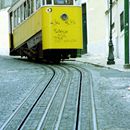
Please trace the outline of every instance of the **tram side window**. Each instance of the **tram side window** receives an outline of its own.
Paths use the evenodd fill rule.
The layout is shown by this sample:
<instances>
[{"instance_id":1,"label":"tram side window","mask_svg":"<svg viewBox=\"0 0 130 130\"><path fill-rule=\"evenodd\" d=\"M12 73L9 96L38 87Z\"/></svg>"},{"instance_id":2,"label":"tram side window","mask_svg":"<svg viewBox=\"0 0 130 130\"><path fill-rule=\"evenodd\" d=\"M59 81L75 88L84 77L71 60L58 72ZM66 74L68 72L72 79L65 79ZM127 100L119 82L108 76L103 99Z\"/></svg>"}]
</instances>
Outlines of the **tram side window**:
<instances>
[{"instance_id":1,"label":"tram side window","mask_svg":"<svg viewBox=\"0 0 130 130\"><path fill-rule=\"evenodd\" d=\"M9 16L10 16L10 30L12 34L13 24L13 18L12 11Z\"/></svg>"},{"instance_id":2,"label":"tram side window","mask_svg":"<svg viewBox=\"0 0 130 130\"><path fill-rule=\"evenodd\" d=\"M27 5L25 1L24 4L24 21L27 17Z\"/></svg>"},{"instance_id":3,"label":"tram side window","mask_svg":"<svg viewBox=\"0 0 130 130\"><path fill-rule=\"evenodd\" d=\"M27 0L27 11L26 9L27 13L27 17L30 16L31 12L31 5L30 0Z\"/></svg>"},{"instance_id":4,"label":"tram side window","mask_svg":"<svg viewBox=\"0 0 130 130\"><path fill-rule=\"evenodd\" d=\"M17 23L17 11L15 9L14 14L14 27L16 27Z\"/></svg>"},{"instance_id":5,"label":"tram side window","mask_svg":"<svg viewBox=\"0 0 130 130\"><path fill-rule=\"evenodd\" d=\"M57 5L73 5L73 0L54 0L54 4Z\"/></svg>"},{"instance_id":6,"label":"tram side window","mask_svg":"<svg viewBox=\"0 0 130 130\"><path fill-rule=\"evenodd\" d=\"M34 0L31 0L31 15L34 11Z\"/></svg>"},{"instance_id":7,"label":"tram side window","mask_svg":"<svg viewBox=\"0 0 130 130\"><path fill-rule=\"evenodd\" d=\"M20 24L21 21L20 16L20 8L18 8L17 11L17 24Z\"/></svg>"},{"instance_id":8,"label":"tram side window","mask_svg":"<svg viewBox=\"0 0 130 130\"><path fill-rule=\"evenodd\" d=\"M23 3L20 7L20 12L21 22L24 21L24 7Z\"/></svg>"},{"instance_id":9,"label":"tram side window","mask_svg":"<svg viewBox=\"0 0 130 130\"><path fill-rule=\"evenodd\" d=\"M42 0L42 5L45 5L45 0Z\"/></svg>"},{"instance_id":10,"label":"tram side window","mask_svg":"<svg viewBox=\"0 0 130 130\"><path fill-rule=\"evenodd\" d=\"M36 9L40 8L41 4L41 0L36 0Z\"/></svg>"}]
</instances>

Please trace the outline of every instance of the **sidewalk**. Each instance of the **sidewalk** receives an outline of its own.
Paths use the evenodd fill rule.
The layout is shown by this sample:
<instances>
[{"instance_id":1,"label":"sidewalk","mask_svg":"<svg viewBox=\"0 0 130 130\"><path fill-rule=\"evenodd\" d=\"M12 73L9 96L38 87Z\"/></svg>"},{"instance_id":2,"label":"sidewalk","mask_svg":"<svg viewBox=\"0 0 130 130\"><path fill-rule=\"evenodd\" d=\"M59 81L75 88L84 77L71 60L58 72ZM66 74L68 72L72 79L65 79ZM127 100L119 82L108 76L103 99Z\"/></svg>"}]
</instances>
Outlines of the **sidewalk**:
<instances>
[{"instance_id":1,"label":"sidewalk","mask_svg":"<svg viewBox=\"0 0 130 130\"><path fill-rule=\"evenodd\" d=\"M85 55L81 55L83 56L79 58L76 58L77 61L82 61L80 62L88 63L98 66L110 68L115 69L121 71L130 72L130 69L128 69L124 68L124 62L120 59L115 59L115 64L113 65L107 65L107 57L105 57L97 55L87 54L83 54Z\"/></svg>"}]
</instances>

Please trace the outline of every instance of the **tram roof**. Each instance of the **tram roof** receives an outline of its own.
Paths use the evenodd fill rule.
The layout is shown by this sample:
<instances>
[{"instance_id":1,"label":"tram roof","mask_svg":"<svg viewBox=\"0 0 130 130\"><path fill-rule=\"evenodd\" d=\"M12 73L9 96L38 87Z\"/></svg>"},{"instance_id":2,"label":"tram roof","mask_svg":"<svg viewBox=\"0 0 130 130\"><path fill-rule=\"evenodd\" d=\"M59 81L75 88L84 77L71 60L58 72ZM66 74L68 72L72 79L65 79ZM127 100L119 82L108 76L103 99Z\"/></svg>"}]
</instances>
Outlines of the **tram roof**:
<instances>
[{"instance_id":1,"label":"tram roof","mask_svg":"<svg viewBox=\"0 0 130 130\"><path fill-rule=\"evenodd\" d=\"M15 2L10 8L8 12L10 12L16 9L27 0L19 0Z\"/></svg>"},{"instance_id":2,"label":"tram roof","mask_svg":"<svg viewBox=\"0 0 130 130\"><path fill-rule=\"evenodd\" d=\"M8 11L9 13L13 11L14 11L23 4L26 0L19 0L17 1L12 5ZM79 4L76 6L81 6ZM60 6L62 6L61 4ZM68 4L67 6L69 6ZM72 6L71 4L70 6ZM73 0L73 1L74 1L75 0Z\"/></svg>"}]
</instances>

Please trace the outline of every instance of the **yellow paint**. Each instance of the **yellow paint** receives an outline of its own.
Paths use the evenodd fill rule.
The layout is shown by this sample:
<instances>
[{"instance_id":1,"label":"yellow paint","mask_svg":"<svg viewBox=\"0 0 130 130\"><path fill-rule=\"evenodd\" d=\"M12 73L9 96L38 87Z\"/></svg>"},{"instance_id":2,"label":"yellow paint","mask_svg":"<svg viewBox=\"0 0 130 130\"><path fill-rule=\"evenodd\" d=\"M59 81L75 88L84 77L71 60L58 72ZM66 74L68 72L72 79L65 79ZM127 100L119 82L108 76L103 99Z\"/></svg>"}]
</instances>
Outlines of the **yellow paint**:
<instances>
[{"instance_id":1,"label":"yellow paint","mask_svg":"<svg viewBox=\"0 0 130 130\"><path fill-rule=\"evenodd\" d=\"M42 19L43 23L42 26L43 24L42 30L43 28L43 49L62 49L66 48L71 49L81 49L82 47L82 18L81 7L68 7L70 6L62 7L57 7L53 6L55 7L48 7L43 8L43 15ZM63 14L67 14L68 15L68 19L65 21L61 19L61 15ZM48 9L51 8L52 10L52 12L48 12Z\"/></svg>"},{"instance_id":2,"label":"yellow paint","mask_svg":"<svg viewBox=\"0 0 130 130\"><path fill-rule=\"evenodd\" d=\"M41 11L43 10L38 10L37 12L30 17L19 26L18 27L14 29L13 33L14 39L14 47L18 47L20 44L24 42L30 38L35 34L41 30L42 26L42 18Z\"/></svg>"},{"instance_id":3,"label":"yellow paint","mask_svg":"<svg viewBox=\"0 0 130 130\"><path fill-rule=\"evenodd\" d=\"M82 47L82 18L81 7L77 7L73 6L74 7L68 6L53 6L49 7L45 6L38 10L37 13L34 14L30 17L24 22L14 30L13 35L14 33L14 45L15 49L17 47L35 34L41 30L42 30L42 46L43 50L48 49L81 49ZM68 15L68 19L66 20L65 21L61 19L61 15L63 14L67 14ZM50 13L48 10L50 7L52 10Z\"/></svg>"}]
</instances>

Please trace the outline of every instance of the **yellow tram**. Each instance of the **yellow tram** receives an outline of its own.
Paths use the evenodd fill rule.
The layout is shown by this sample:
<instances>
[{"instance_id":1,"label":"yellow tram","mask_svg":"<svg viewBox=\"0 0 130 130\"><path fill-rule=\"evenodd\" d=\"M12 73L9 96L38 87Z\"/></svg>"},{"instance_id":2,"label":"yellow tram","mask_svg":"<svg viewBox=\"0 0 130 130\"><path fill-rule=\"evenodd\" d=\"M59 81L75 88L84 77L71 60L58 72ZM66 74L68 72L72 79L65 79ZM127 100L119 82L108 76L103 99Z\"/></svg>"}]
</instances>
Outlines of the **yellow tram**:
<instances>
[{"instance_id":1,"label":"yellow tram","mask_svg":"<svg viewBox=\"0 0 130 130\"><path fill-rule=\"evenodd\" d=\"M26 56L30 59L44 59L48 61L57 62L59 62L62 58L62 60L70 57L76 57L78 49L82 49L82 10L80 5L76 5L77 1L73 0L19 0L18 2L11 7L9 11L10 23L10 55L25 56Z\"/></svg>"}]
</instances>

